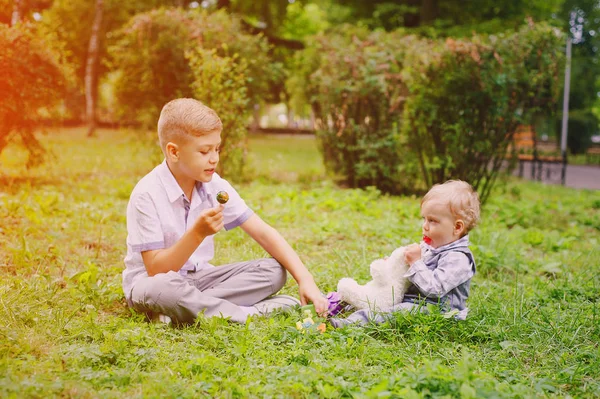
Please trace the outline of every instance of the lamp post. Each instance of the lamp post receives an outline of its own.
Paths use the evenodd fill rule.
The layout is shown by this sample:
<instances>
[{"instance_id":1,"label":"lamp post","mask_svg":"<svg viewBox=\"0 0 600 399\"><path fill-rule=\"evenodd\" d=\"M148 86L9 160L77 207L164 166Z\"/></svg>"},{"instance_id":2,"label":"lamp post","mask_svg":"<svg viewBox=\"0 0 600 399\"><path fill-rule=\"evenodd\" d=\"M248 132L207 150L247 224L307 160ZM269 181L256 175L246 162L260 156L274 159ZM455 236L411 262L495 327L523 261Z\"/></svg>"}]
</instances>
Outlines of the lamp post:
<instances>
[{"instance_id":1,"label":"lamp post","mask_svg":"<svg viewBox=\"0 0 600 399\"><path fill-rule=\"evenodd\" d=\"M568 125L569 100L570 82L571 57L572 43L570 35L567 39L566 52L565 81L564 85L563 104L562 124L561 141L561 152L563 165L561 175L561 181L562 185L565 185L566 181L567 153L566 147L567 143Z\"/></svg>"}]
</instances>

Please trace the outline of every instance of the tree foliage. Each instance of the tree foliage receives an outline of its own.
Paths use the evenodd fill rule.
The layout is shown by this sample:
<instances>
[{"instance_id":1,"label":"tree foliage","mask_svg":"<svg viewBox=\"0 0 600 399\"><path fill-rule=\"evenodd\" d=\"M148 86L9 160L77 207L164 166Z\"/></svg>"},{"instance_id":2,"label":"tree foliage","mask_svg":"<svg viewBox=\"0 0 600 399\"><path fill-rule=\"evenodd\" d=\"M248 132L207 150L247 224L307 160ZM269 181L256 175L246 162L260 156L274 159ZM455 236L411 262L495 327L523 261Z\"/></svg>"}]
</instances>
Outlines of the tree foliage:
<instances>
[{"instance_id":1,"label":"tree foliage","mask_svg":"<svg viewBox=\"0 0 600 399\"><path fill-rule=\"evenodd\" d=\"M600 59L598 51L600 47L600 8L597 2L592 0L565 0L561 14L569 16L565 20L564 25L573 40L572 59L569 106L568 145L570 150L574 153L584 152L591 145L591 136L600 132L600 117L594 114L593 109L600 106Z\"/></svg>"},{"instance_id":2,"label":"tree foliage","mask_svg":"<svg viewBox=\"0 0 600 399\"><path fill-rule=\"evenodd\" d=\"M573 54L570 97L569 134L568 146L572 153L582 152L589 146L591 135L600 131L600 120L592 110L600 108L600 56L600 8L596 0L519 0L501 3L491 0L465 1L461 0L402 0L398 1L378 0L366 2L355 0L332 0L325 2L330 8L336 6L345 12L329 16L332 20L362 24L372 29L385 29L389 31L400 28L419 35L432 38L459 37L469 38L473 33L484 34L498 34L517 31L526 19L531 19L536 22L545 22L570 34L573 39ZM559 141L561 115L547 115L543 125L550 127L545 133Z\"/></svg>"},{"instance_id":3,"label":"tree foliage","mask_svg":"<svg viewBox=\"0 0 600 399\"><path fill-rule=\"evenodd\" d=\"M85 113L84 81L89 42L91 34L95 12L95 1L53 0L52 6L43 12L40 24L48 31L52 31L55 39L61 47L65 49L66 60L74 71L75 83L70 89L67 95L68 113L64 118L76 120L83 120ZM93 84L95 88L104 79L109 71L107 60L107 50L112 40L115 31L119 29L134 15L162 6L175 4L176 0L134 0L128 1L104 0L104 18L99 29L97 75Z\"/></svg>"},{"instance_id":4,"label":"tree foliage","mask_svg":"<svg viewBox=\"0 0 600 399\"><path fill-rule=\"evenodd\" d=\"M260 27L273 34L279 34L279 31L287 14L288 0L258 0L254 1L236 0L218 0L216 6L229 12L237 15L246 17L252 24Z\"/></svg>"},{"instance_id":5,"label":"tree foliage","mask_svg":"<svg viewBox=\"0 0 600 399\"><path fill-rule=\"evenodd\" d=\"M11 27L0 24L0 90L2 97L0 104L0 154L11 139L20 139L22 144L28 149L30 155L27 166L32 166L41 162L45 151L34 135L34 131L38 126L41 119L53 111L53 107L60 101L67 86L67 76L63 67L59 61L60 57L44 39L31 26L21 24Z\"/></svg>"},{"instance_id":6,"label":"tree foliage","mask_svg":"<svg viewBox=\"0 0 600 399\"><path fill-rule=\"evenodd\" d=\"M470 36L473 32L484 33L494 33L518 29L526 18L532 18L536 21L548 21L553 18L553 14L558 13L565 0L517 0L500 4L493 0L466 1L462 0L402 0L398 1L382 0L363 1L357 0L333 0L329 2L345 9L345 21L364 25L371 29L381 28L391 31L401 28L418 28L419 32L437 36L450 36L465 35ZM560 19L555 19L558 24Z\"/></svg>"},{"instance_id":7,"label":"tree foliage","mask_svg":"<svg viewBox=\"0 0 600 399\"><path fill-rule=\"evenodd\" d=\"M136 15L131 19L119 33L119 38L115 45L109 48L111 65L116 74L113 82L115 99L118 105L119 115L122 119L142 122L146 126L152 126L157 119L163 105L174 98L191 96L192 73L184 54L194 45L191 37L194 26L188 14L178 9L162 9Z\"/></svg>"},{"instance_id":8,"label":"tree foliage","mask_svg":"<svg viewBox=\"0 0 600 399\"><path fill-rule=\"evenodd\" d=\"M29 0L25 1L21 0L18 3L14 0L0 0L0 24L4 24L11 25L12 14L16 6L19 8L20 20L26 22L30 22L34 21L33 14L38 13L52 6L53 0Z\"/></svg>"},{"instance_id":9,"label":"tree foliage","mask_svg":"<svg viewBox=\"0 0 600 399\"><path fill-rule=\"evenodd\" d=\"M198 71L192 71L189 64L205 58L200 50L213 51L215 65L226 61L228 72L243 74L244 90L239 95L247 100L247 107L263 102L285 102L301 112L316 94L334 93L330 104L340 104L338 95L345 95L348 108L363 89L372 106L379 106L387 101L393 109L390 114L367 118L396 133L399 125L392 121L399 109L389 93L408 89L402 79L393 79L384 71L374 71L371 62L386 63L378 52L403 52L405 37L401 32L429 39L460 38L456 43L471 42L472 32L485 33L500 37L506 32L516 32L527 17L569 31L574 40L570 103L569 146L572 152L583 152L590 143L590 136L597 132L600 112L598 53L600 46L600 10L596 0L521 0L499 4L491 0L472 1L450 0L374 0L369 2L354 0L296 0L258 1L224 0L197 2L174 0L135 0L124 2L105 0L105 17L99 34L97 84L101 83L111 111L100 110L117 122L142 121L146 124L153 124L162 104L175 97L198 95ZM0 0L0 23L9 24L14 7L18 4L22 20L35 24L49 46L62 48L60 64L74 70L74 84L61 89L66 102L61 119L81 120L84 110L84 86L85 64L94 13L94 2L63 0ZM348 174L355 159L364 171L351 177L358 186L390 173L399 163L371 166L375 149L362 154L355 142L354 155L346 160ZM550 135L560 132L560 116L547 111L544 123ZM269 46L278 40L310 45L300 56L294 56L295 51L285 45ZM321 109L321 123L335 123L338 111ZM381 138L376 145L393 152L398 141ZM407 72L407 61L396 57L390 70ZM325 61L318 51L338 51L345 56ZM311 75L316 63L332 71L328 76ZM345 57L354 61L361 67L347 74ZM340 31L339 22L352 22L357 27ZM402 161L402 172L406 177L415 171ZM324 89L326 78L339 89ZM358 83L350 89L347 80L356 77ZM199 8L223 11L214 13L199 12ZM394 181L390 190L394 191L403 184ZM245 109L231 117L236 119L247 113ZM364 106L356 114L367 115ZM351 50L347 55L342 48L347 45ZM319 35L312 44L311 34ZM120 113L113 113L115 102ZM375 30L395 31L387 34ZM175 7L168 11L159 7Z\"/></svg>"}]
</instances>

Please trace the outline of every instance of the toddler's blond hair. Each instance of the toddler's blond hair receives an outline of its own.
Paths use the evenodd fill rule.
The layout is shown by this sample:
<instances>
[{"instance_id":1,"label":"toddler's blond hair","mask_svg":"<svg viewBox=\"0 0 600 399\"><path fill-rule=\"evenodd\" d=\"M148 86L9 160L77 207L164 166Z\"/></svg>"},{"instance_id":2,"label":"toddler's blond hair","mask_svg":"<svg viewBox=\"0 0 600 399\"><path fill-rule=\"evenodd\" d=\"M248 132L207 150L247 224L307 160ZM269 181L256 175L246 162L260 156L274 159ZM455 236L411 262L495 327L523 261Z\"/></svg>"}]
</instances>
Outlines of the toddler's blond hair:
<instances>
[{"instance_id":1,"label":"toddler's blond hair","mask_svg":"<svg viewBox=\"0 0 600 399\"><path fill-rule=\"evenodd\" d=\"M451 212L455 218L463 220L465 227L464 236L475 227L479 221L480 217L480 202L478 194L469 183L459 180L449 180L442 184L437 184L432 187L423 198L421 202L421 206L429 200L436 199L447 203Z\"/></svg>"},{"instance_id":2,"label":"toddler's blond hair","mask_svg":"<svg viewBox=\"0 0 600 399\"><path fill-rule=\"evenodd\" d=\"M168 142L186 141L184 140L191 136L198 137L207 134L222 130L222 123L216 112L199 101L191 98L181 98L170 101L162 108L158 122L158 136L161 148L164 154Z\"/></svg>"}]
</instances>

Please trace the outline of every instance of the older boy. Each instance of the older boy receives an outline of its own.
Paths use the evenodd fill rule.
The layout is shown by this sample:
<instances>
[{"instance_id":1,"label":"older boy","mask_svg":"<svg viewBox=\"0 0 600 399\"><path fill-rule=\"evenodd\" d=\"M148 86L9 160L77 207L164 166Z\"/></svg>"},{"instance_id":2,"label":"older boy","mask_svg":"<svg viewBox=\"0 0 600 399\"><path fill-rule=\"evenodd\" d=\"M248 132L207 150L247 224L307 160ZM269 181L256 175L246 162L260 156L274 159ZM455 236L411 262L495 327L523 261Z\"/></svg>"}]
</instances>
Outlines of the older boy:
<instances>
[{"instance_id":1,"label":"older boy","mask_svg":"<svg viewBox=\"0 0 600 399\"><path fill-rule=\"evenodd\" d=\"M422 302L440 305L444 311L456 310L456 319L465 319L468 312L466 301L469 295L471 278L475 275L476 268L473 255L468 247L469 243L468 233L478 224L480 213L480 204L478 195L467 182L455 180L433 186L421 201L422 230L425 253L422 258L421 244L411 244L405 252L405 260L411 266L405 275L412 284L403 297L403 302L381 313L376 313L367 309L355 312L345 319L332 318L331 323L336 327L354 323L363 324L372 321L379 323L385 321L392 312L416 308L421 309Z\"/></svg>"},{"instance_id":2,"label":"older boy","mask_svg":"<svg viewBox=\"0 0 600 399\"><path fill-rule=\"evenodd\" d=\"M301 303L313 302L317 311L323 313L328 305L316 285L312 276L294 251L281 235L252 211L230 184L215 173L220 151L222 122L214 111L195 99L176 99L163 106L158 123L158 136L165 160L137 183L131 195L127 211L127 253L123 275L123 289L129 306L153 318L180 323L190 323L199 315L228 317L233 321L243 323L249 315L267 314L276 309L297 305L299 301L289 296L279 295L268 298L282 288L286 281L287 269L298 283ZM214 255L214 235L222 229L229 230L239 226L274 257L216 267L209 263ZM229 201L224 205L217 203L215 199L219 190L229 193Z\"/></svg>"}]
</instances>

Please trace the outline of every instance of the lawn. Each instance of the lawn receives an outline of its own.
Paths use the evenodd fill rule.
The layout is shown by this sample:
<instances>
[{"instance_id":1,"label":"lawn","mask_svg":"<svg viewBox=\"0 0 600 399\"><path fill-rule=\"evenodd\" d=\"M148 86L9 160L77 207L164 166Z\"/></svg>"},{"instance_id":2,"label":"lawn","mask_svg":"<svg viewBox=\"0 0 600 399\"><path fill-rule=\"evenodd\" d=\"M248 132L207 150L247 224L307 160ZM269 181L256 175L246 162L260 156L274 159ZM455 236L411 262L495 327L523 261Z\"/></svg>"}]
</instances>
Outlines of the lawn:
<instances>
[{"instance_id":1,"label":"lawn","mask_svg":"<svg viewBox=\"0 0 600 399\"><path fill-rule=\"evenodd\" d=\"M100 130L97 138L87 139L83 129L62 129L41 138L54 156L44 166L28 171L23 168L25 153L17 147L9 147L0 158L0 397L104 397L403 397L600 397L600 193L510 180L495 191L483 212L481 225L470 235L479 269L471 287L469 320L460 323L439 315L400 315L384 325L326 331L324 335L299 333L293 328L301 312L254 319L242 326L219 319L199 319L195 325L182 328L148 323L126 307L120 285L126 237L125 213L128 197L135 183L161 159L150 137L136 132ZM383 196L379 191L339 189L327 179L314 141L307 137L251 137L250 168L256 178L236 186L249 205L284 235L302 257L324 292L334 289L340 277L351 276L363 282L369 278L369 262L420 237L419 198ZM239 229L217 235L217 264L262 257L264 251ZM283 292L296 295L295 283L290 278Z\"/></svg>"}]
</instances>

